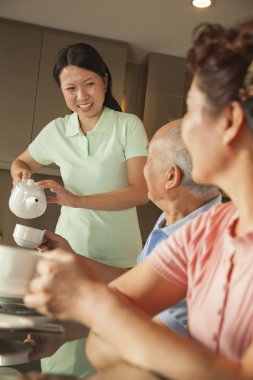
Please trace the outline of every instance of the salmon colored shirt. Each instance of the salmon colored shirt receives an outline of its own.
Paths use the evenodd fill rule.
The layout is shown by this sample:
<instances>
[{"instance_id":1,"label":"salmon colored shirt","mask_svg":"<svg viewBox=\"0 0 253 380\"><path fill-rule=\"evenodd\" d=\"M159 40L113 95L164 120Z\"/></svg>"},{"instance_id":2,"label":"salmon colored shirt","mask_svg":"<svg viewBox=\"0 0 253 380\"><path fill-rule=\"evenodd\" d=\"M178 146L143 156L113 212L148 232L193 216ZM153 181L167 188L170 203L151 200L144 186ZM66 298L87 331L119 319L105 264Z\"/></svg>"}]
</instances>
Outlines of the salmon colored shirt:
<instances>
[{"instance_id":1,"label":"salmon colored shirt","mask_svg":"<svg viewBox=\"0 0 253 380\"><path fill-rule=\"evenodd\" d=\"M238 218L238 209L230 202L212 207L209 211L201 214L181 228L159 245L147 259L150 264L169 282L187 291L187 300L189 317L188 326L190 337L215 353L222 355L235 360L239 360L252 342L253 336L253 231L242 236L235 237L233 233L234 226Z\"/></svg>"}]
</instances>

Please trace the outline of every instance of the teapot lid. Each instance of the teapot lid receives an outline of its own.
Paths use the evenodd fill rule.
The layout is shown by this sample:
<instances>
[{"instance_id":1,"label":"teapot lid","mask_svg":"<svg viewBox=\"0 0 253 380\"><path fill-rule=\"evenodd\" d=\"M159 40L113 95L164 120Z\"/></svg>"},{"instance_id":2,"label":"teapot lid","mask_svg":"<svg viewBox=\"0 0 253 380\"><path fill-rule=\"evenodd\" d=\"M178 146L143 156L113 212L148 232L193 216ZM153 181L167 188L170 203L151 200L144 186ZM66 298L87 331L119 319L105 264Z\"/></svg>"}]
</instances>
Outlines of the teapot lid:
<instances>
[{"instance_id":1,"label":"teapot lid","mask_svg":"<svg viewBox=\"0 0 253 380\"><path fill-rule=\"evenodd\" d=\"M34 180L30 178L31 179L25 180L27 179L24 179L17 184L17 186L18 186L22 189L27 191L27 190L29 191L33 189L35 190L39 190L39 189L38 185L34 182Z\"/></svg>"}]
</instances>

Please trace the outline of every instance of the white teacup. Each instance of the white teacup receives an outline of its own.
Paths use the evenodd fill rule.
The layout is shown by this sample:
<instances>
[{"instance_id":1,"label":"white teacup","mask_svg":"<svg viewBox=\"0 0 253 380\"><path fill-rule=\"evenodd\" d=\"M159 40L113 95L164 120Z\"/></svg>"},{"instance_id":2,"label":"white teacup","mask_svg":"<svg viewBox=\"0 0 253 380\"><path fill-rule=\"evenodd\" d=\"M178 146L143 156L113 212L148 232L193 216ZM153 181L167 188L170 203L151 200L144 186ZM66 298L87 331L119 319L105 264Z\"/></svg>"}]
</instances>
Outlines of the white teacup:
<instances>
[{"instance_id":1,"label":"white teacup","mask_svg":"<svg viewBox=\"0 0 253 380\"><path fill-rule=\"evenodd\" d=\"M13 237L17 245L27 248L31 248L32 249L34 248L43 242L44 236L44 231L42 230L27 226L22 225L20 224L16 224L13 234Z\"/></svg>"},{"instance_id":2,"label":"white teacup","mask_svg":"<svg viewBox=\"0 0 253 380\"><path fill-rule=\"evenodd\" d=\"M36 266L41 254L36 251L31 250L19 247L12 246L0 245L0 296L11 297L22 297L27 291L30 280L35 276L36 270Z\"/></svg>"}]
</instances>

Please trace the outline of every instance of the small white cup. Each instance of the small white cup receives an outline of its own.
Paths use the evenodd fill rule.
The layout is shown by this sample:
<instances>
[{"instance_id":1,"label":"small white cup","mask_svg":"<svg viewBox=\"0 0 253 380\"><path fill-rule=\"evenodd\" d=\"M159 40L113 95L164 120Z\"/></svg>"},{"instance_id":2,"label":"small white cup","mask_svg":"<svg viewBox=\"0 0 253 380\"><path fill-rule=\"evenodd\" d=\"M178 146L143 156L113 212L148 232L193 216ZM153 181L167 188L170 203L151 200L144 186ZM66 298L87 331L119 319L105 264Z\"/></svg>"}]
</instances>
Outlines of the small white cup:
<instances>
[{"instance_id":1,"label":"small white cup","mask_svg":"<svg viewBox=\"0 0 253 380\"><path fill-rule=\"evenodd\" d=\"M44 236L44 231L32 227L26 226L20 224L16 224L13 234L13 237L17 245L27 248L31 248L32 249L34 248L43 242Z\"/></svg>"},{"instance_id":2,"label":"small white cup","mask_svg":"<svg viewBox=\"0 0 253 380\"><path fill-rule=\"evenodd\" d=\"M30 281L36 274L36 268L38 261L41 257L41 254L36 251L31 250L19 247L12 246L0 245L0 295L8 297L22 297L26 293Z\"/></svg>"}]
</instances>

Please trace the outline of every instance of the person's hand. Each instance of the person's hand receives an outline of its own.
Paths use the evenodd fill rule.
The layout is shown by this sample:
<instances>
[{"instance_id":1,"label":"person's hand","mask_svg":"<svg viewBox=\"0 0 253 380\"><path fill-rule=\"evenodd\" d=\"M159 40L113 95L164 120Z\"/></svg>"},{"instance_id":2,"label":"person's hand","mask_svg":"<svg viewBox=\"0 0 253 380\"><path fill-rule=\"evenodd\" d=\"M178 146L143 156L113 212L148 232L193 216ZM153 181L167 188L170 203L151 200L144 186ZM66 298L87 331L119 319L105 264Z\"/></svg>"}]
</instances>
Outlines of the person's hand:
<instances>
[{"instance_id":1,"label":"person's hand","mask_svg":"<svg viewBox=\"0 0 253 380\"><path fill-rule=\"evenodd\" d=\"M62 319L75 321L80 323L84 323L88 325L93 313L92 307L94 299L97 295L96 293L100 288L103 292L105 287L91 263L86 260L82 256L68 252L60 248L58 248L48 253L46 252L39 261L37 267L37 275L30 283L28 293L24 298L24 302L26 306L37 309L40 313Z\"/></svg>"},{"instance_id":2,"label":"person's hand","mask_svg":"<svg viewBox=\"0 0 253 380\"><path fill-rule=\"evenodd\" d=\"M77 196L64 188L62 185L57 182L53 180L43 180L38 182L37 181L38 186L43 189L48 189L53 193L55 193L55 196L47 196L46 198L48 203L56 203L60 205L71 207L75 207L77 199Z\"/></svg>"},{"instance_id":3,"label":"person's hand","mask_svg":"<svg viewBox=\"0 0 253 380\"><path fill-rule=\"evenodd\" d=\"M42 243L41 244L37 246L37 249L42 252L44 252L50 250L50 251L57 248L60 248L66 251L73 252L73 251L70 245L66 239L59 235L47 230L45 230L44 238Z\"/></svg>"},{"instance_id":4,"label":"person's hand","mask_svg":"<svg viewBox=\"0 0 253 380\"><path fill-rule=\"evenodd\" d=\"M31 171L27 169L20 169L17 173L16 172L14 177L13 178L12 184L13 186L13 190L17 184L23 180L27 180L31 178Z\"/></svg>"}]
</instances>

